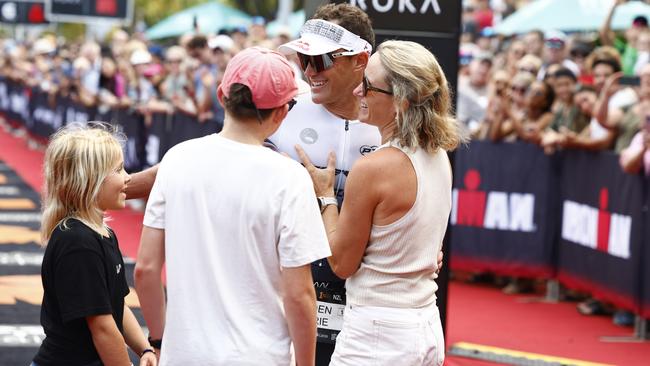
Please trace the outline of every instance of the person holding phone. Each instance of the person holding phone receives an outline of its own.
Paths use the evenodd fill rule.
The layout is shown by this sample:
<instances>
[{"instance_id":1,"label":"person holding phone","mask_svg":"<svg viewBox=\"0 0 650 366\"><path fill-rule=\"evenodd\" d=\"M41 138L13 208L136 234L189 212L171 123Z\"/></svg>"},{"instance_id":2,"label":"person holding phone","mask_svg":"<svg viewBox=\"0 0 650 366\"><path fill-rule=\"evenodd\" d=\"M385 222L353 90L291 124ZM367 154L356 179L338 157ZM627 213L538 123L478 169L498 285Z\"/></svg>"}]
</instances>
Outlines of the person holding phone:
<instances>
[{"instance_id":1,"label":"person holding phone","mask_svg":"<svg viewBox=\"0 0 650 366\"><path fill-rule=\"evenodd\" d=\"M601 99L600 110L598 116L598 122L604 127L616 133L614 148L615 152L619 153L629 145L636 134L641 128L645 120L646 111L650 111L650 63L642 68L639 76L640 86L635 90L639 101L630 107L611 107L607 104L614 100L614 96L620 88L621 80L628 82L630 79L624 79L622 73L618 72L611 75L606 81L601 94Z\"/></svg>"}]
</instances>

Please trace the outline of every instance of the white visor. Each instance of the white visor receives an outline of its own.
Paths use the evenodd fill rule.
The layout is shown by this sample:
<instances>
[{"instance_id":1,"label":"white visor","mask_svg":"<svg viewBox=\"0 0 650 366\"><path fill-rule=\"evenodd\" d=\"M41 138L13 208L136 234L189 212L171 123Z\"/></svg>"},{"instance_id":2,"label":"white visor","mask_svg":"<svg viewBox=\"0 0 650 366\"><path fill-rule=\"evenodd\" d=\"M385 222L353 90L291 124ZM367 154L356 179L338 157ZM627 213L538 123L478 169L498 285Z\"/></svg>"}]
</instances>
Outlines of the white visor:
<instances>
[{"instance_id":1,"label":"white visor","mask_svg":"<svg viewBox=\"0 0 650 366\"><path fill-rule=\"evenodd\" d=\"M354 55L363 52L372 53L372 48L369 43L357 35L336 24L320 19L313 19L306 22L301 29L300 38L282 45L279 47L279 51L285 54L290 54L296 52L311 56L320 55L332 52L341 49L345 49L345 55Z\"/></svg>"}]
</instances>

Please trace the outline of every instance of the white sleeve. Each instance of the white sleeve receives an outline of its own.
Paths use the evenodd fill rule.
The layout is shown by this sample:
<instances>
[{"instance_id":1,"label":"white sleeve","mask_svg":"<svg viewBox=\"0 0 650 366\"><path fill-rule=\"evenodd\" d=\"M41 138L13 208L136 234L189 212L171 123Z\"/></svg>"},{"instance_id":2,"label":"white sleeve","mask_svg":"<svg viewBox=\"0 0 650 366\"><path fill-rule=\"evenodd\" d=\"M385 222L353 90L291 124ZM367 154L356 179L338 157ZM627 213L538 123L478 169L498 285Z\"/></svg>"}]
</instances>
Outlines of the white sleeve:
<instances>
[{"instance_id":1,"label":"white sleeve","mask_svg":"<svg viewBox=\"0 0 650 366\"><path fill-rule=\"evenodd\" d=\"M282 198L280 210L278 251L281 267L298 267L331 255L326 233L318 207L312 183L307 171L302 167L297 167L290 185Z\"/></svg>"},{"instance_id":2,"label":"white sleeve","mask_svg":"<svg viewBox=\"0 0 650 366\"><path fill-rule=\"evenodd\" d=\"M165 160L164 158L159 167L154 184L151 191L147 203L143 223L143 225L154 228L161 229L165 229L165 196L163 188L164 184L163 183L165 179L164 175L165 170Z\"/></svg>"}]
</instances>

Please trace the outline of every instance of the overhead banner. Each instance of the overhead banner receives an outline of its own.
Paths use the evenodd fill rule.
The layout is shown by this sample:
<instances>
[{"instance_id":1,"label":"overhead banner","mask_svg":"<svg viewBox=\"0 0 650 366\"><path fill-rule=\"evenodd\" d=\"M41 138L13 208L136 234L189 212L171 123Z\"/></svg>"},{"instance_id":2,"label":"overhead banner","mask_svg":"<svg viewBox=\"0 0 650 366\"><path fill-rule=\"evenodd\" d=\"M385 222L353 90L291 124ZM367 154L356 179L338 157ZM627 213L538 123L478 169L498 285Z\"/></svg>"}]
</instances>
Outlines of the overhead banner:
<instances>
[{"instance_id":1,"label":"overhead banner","mask_svg":"<svg viewBox=\"0 0 650 366\"><path fill-rule=\"evenodd\" d=\"M643 180L638 176L624 173L619 166L619 157L613 153L607 152L596 154L585 152L574 152L566 155L563 161L561 194L562 218L559 238L558 279L569 287L589 291L598 299L611 302L621 307L636 311L638 307L640 295L640 273L641 250L643 238Z\"/></svg>"},{"instance_id":2,"label":"overhead banner","mask_svg":"<svg viewBox=\"0 0 650 366\"><path fill-rule=\"evenodd\" d=\"M6 24L18 24L35 25L46 24L49 22L45 19L44 8L44 0L37 0L33 1L21 0L14 1L8 0L0 0L0 22Z\"/></svg>"},{"instance_id":3,"label":"overhead banner","mask_svg":"<svg viewBox=\"0 0 650 366\"><path fill-rule=\"evenodd\" d=\"M347 2L360 8L370 16L373 21L373 27L378 30L396 33L405 31L415 32L455 33L460 32L460 24L458 20L461 12L461 2L456 0L388 0L384 1L368 0L352 0L348 1L334 1L339 3Z\"/></svg>"},{"instance_id":4,"label":"overhead banner","mask_svg":"<svg viewBox=\"0 0 650 366\"><path fill-rule=\"evenodd\" d=\"M56 21L91 23L100 19L119 21L126 23L130 23L132 19L133 9L133 0L46 0L45 9L47 20Z\"/></svg>"},{"instance_id":5,"label":"overhead banner","mask_svg":"<svg viewBox=\"0 0 650 366\"><path fill-rule=\"evenodd\" d=\"M368 14L371 19L376 37L376 46L386 39L397 39L417 42L431 51L436 57L454 91L457 83L459 39L461 31L461 19L462 5L460 0L386 0L382 1L372 0L336 0L332 3L348 3L358 7Z\"/></svg>"},{"instance_id":6,"label":"overhead banner","mask_svg":"<svg viewBox=\"0 0 650 366\"><path fill-rule=\"evenodd\" d=\"M553 242L552 237L556 224L551 213L554 209L554 194L557 184L551 173L552 160L534 145L523 143L512 143L496 144L489 142L476 141L456 151L454 172L453 205L450 219L451 227L452 269L476 271L484 270L505 275L529 277L551 277L554 273Z\"/></svg>"}]
</instances>

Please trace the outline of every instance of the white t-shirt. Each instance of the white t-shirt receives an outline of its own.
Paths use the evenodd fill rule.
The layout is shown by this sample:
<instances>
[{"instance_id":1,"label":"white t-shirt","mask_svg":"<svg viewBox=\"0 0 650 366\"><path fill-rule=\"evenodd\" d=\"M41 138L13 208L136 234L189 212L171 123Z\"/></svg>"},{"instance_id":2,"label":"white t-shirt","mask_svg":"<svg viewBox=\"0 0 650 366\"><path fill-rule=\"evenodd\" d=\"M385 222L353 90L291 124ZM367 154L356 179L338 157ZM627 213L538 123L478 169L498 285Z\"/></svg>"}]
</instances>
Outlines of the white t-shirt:
<instances>
[{"instance_id":1,"label":"white t-shirt","mask_svg":"<svg viewBox=\"0 0 650 366\"><path fill-rule=\"evenodd\" d=\"M295 267L307 264L331 254L317 205L312 183L305 169L294 161L264 147L239 143L214 134L179 144L168 152L161 163L146 209L144 225L165 230L165 247L168 300L161 358L161 365L288 365L290 361L290 339L284 314L280 283L281 267Z\"/></svg>"}]
</instances>

